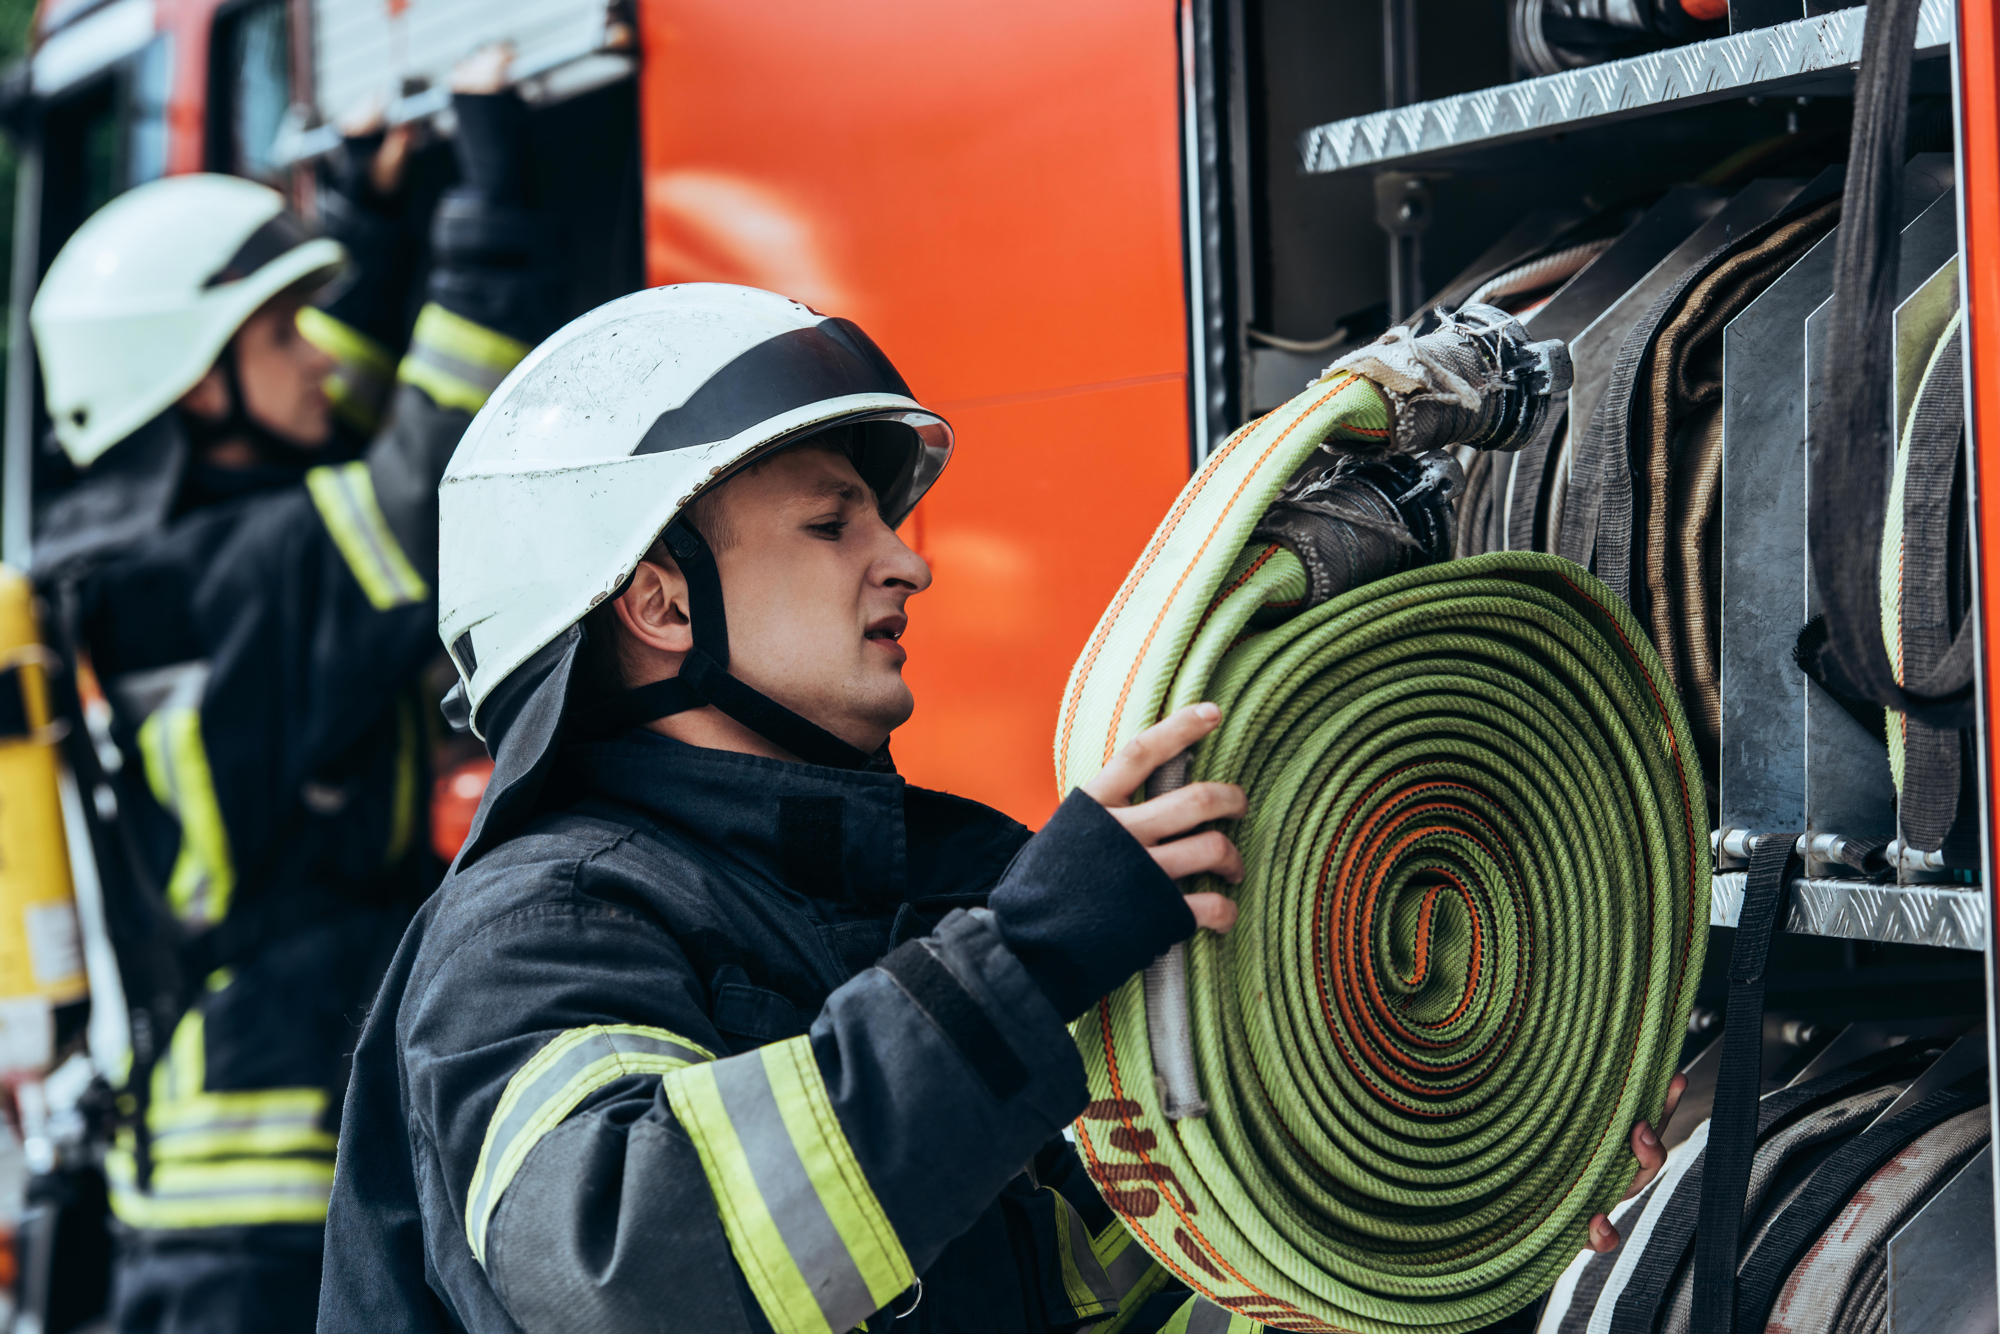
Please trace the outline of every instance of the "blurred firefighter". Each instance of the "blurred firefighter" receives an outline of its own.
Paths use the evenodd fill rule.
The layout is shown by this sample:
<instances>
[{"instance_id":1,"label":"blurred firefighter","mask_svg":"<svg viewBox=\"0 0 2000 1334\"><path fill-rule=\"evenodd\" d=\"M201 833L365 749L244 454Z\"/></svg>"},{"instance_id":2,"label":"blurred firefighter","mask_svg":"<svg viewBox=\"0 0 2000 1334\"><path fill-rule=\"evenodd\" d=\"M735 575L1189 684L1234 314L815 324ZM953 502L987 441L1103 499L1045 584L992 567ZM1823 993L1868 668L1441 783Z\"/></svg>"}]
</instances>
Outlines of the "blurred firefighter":
<instances>
[{"instance_id":1,"label":"blurred firefighter","mask_svg":"<svg viewBox=\"0 0 2000 1334\"><path fill-rule=\"evenodd\" d=\"M312 1329L346 1064L359 1020L408 919L439 874L424 828L426 712L416 684L435 642L436 483L472 414L554 320L547 243L530 209L524 179L525 108L507 88L504 50L469 59L454 76L459 180L432 217L427 298L407 339L409 257L393 219L405 138L397 132L354 135L322 209L330 236L314 236L268 187L212 174L170 178L128 192L87 221L56 258L31 312L55 433L78 478L38 514L34 570L73 651L93 669L111 706L114 867L162 905L149 948L169 954L178 986L160 1041L148 1038L147 983L135 986L134 1063L120 1096L121 1126L106 1163L120 1244L112 1298L117 1329L135 1334Z\"/></svg>"}]
</instances>

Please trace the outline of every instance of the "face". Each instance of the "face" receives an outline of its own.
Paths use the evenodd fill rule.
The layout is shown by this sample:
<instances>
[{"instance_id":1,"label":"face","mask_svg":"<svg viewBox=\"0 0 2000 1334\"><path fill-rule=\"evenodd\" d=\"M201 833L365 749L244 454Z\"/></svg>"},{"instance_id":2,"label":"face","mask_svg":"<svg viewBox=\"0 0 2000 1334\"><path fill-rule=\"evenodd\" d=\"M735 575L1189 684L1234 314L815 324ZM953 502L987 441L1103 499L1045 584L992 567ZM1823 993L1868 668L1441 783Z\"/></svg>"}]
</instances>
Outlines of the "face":
<instances>
[{"instance_id":1,"label":"face","mask_svg":"<svg viewBox=\"0 0 2000 1334\"><path fill-rule=\"evenodd\" d=\"M928 565L879 517L874 496L848 459L834 452L800 448L729 481L713 502L717 523L731 538L716 558L727 607L731 675L865 750L874 751L911 715L915 701L901 674L907 655L899 640L907 624L906 602L932 582Z\"/></svg>"},{"instance_id":2,"label":"face","mask_svg":"<svg viewBox=\"0 0 2000 1334\"><path fill-rule=\"evenodd\" d=\"M296 320L303 302L296 297L282 296L265 304L244 323L232 342L246 411L260 424L296 446L309 448L324 445L331 436L330 406L323 383L334 368L334 360L300 334ZM184 400L192 410L217 419L227 411L227 389L219 372L211 371Z\"/></svg>"}]
</instances>

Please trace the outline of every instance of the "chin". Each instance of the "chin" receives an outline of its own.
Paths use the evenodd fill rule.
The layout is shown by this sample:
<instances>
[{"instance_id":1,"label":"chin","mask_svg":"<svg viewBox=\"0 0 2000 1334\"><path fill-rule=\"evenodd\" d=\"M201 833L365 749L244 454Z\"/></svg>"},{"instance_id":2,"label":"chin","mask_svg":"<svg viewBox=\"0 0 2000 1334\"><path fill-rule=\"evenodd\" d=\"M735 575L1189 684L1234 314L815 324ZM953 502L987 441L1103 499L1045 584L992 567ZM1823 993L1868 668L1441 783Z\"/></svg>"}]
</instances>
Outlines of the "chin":
<instances>
[{"instance_id":1,"label":"chin","mask_svg":"<svg viewBox=\"0 0 2000 1334\"><path fill-rule=\"evenodd\" d=\"M877 706L865 711L869 723L886 734L891 733L908 721L914 712L915 705L913 694L898 680L900 689L877 702Z\"/></svg>"}]
</instances>

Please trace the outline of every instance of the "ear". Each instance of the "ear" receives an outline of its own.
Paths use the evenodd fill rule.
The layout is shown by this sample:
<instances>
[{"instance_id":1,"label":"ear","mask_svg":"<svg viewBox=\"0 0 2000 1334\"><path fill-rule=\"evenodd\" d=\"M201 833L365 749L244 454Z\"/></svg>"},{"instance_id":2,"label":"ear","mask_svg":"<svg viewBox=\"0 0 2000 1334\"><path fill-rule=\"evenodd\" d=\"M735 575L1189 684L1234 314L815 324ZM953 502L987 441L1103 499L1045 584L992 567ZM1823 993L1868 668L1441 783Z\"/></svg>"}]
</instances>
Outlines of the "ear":
<instances>
[{"instance_id":1,"label":"ear","mask_svg":"<svg viewBox=\"0 0 2000 1334\"><path fill-rule=\"evenodd\" d=\"M618 621L636 643L659 653L682 655L693 648L687 583L675 565L643 560L638 565L629 588L614 603Z\"/></svg>"},{"instance_id":2,"label":"ear","mask_svg":"<svg viewBox=\"0 0 2000 1334\"><path fill-rule=\"evenodd\" d=\"M178 400L179 405L201 417L220 420L229 410L228 392L221 373L213 367Z\"/></svg>"}]
</instances>

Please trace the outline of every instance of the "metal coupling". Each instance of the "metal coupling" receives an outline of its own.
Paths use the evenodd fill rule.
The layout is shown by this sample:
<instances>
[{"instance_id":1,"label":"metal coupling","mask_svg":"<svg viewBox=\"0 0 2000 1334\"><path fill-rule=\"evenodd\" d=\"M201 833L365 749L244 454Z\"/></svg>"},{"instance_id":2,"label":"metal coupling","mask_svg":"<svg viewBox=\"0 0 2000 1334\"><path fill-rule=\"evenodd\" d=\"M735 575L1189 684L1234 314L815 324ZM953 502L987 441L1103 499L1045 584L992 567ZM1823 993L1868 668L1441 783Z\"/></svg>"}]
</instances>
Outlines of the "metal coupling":
<instances>
[{"instance_id":1,"label":"metal coupling","mask_svg":"<svg viewBox=\"0 0 2000 1334\"><path fill-rule=\"evenodd\" d=\"M1911 846L1899 837L1888 844L1886 854L1889 863L1900 870L1912 872L1942 872L1948 868L1942 850L1927 851Z\"/></svg>"},{"instance_id":2,"label":"metal coupling","mask_svg":"<svg viewBox=\"0 0 2000 1334\"><path fill-rule=\"evenodd\" d=\"M1464 474L1454 458L1442 451L1423 455L1341 456L1329 466L1316 454L1285 487L1252 532L1252 541L1276 541L1296 555L1308 576L1307 594L1296 610L1307 611L1357 587L1402 570L1450 559L1455 545L1454 499L1464 490Z\"/></svg>"},{"instance_id":3,"label":"metal coupling","mask_svg":"<svg viewBox=\"0 0 2000 1334\"><path fill-rule=\"evenodd\" d=\"M1569 390L1573 372L1567 346L1559 339L1533 341L1522 322L1493 305L1470 304L1453 313L1436 308L1414 328L1398 327L1336 361L1328 372L1350 371L1376 382L1390 406L1390 438L1396 452L1415 453L1458 445L1507 452L1519 450L1533 441L1549 422L1551 396Z\"/></svg>"}]
</instances>

